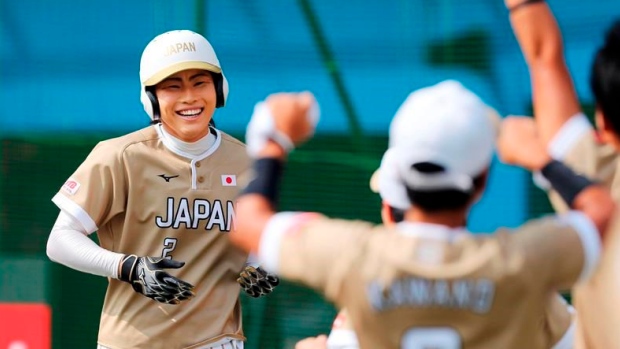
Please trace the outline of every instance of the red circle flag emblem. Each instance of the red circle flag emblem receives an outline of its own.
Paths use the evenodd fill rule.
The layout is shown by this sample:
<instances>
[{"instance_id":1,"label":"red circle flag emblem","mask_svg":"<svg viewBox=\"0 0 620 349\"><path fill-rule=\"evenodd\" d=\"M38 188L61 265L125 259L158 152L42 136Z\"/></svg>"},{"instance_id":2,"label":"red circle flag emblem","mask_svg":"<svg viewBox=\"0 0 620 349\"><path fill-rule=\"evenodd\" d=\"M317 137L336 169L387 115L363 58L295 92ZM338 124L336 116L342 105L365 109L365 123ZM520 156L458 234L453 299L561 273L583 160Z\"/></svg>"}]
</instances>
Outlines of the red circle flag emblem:
<instances>
[{"instance_id":1,"label":"red circle flag emblem","mask_svg":"<svg viewBox=\"0 0 620 349\"><path fill-rule=\"evenodd\" d=\"M221 182L223 186L235 186L237 185L236 180L236 175L221 175Z\"/></svg>"}]
</instances>

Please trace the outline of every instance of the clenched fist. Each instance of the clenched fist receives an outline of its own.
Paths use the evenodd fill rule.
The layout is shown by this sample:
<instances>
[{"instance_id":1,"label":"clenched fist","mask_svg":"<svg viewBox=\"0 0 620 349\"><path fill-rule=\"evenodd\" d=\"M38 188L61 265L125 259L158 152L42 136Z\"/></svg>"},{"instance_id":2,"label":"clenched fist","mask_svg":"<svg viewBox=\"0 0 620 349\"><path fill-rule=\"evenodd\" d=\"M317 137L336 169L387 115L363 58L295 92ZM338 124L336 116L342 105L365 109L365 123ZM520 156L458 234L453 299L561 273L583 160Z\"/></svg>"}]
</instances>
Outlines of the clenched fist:
<instances>
[{"instance_id":1,"label":"clenched fist","mask_svg":"<svg viewBox=\"0 0 620 349\"><path fill-rule=\"evenodd\" d=\"M313 135L316 124L317 112L316 102L313 95L309 92L303 92L301 93L279 93L270 95L265 102L268 108L270 109L275 121L275 129L287 136L296 146L303 143Z\"/></svg>"},{"instance_id":2,"label":"clenched fist","mask_svg":"<svg viewBox=\"0 0 620 349\"><path fill-rule=\"evenodd\" d=\"M313 95L309 91L299 93L278 93L268 96L264 102L260 102L256 105L246 132L246 141L248 153L255 158L265 147L269 141L275 142L287 153L310 138L313 134L319 117L319 107Z\"/></svg>"},{"instance_id":3,"label":"clenched fist","mask_svg":"<svg viewBox=\"0 0 620 349\"><path fill-rule=\"evenodd\" d=\"M501 160L505 163L513 165L517 165L533 171L539 170L547 164L551 159L546 150L539 137L534 120L528 117L521 117L509 116L502 121L499 136L497 143L497 149Z\"/></svg>"}]
</instances>

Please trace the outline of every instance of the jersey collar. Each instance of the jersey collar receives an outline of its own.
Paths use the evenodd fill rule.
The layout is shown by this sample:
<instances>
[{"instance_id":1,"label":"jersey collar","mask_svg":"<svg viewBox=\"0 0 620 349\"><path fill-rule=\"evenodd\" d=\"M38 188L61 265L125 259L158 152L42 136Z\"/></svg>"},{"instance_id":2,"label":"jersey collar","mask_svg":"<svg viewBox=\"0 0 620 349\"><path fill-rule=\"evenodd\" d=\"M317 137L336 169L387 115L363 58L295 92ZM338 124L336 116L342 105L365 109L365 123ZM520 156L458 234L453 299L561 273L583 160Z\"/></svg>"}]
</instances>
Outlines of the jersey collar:
<instances>
[{"instance_id":1,"label":"jersey collar","mask_svg":"<svg viewBox=\"0 0 620 349\"><path fill-rule=\"evenodd\" d=\"M429 223L413 222L404 221L397 224L396 226L399 233L407 236L421 237L426 239L451 240L463 237L467 234L469 234L465 227L452 228L442 225Z\"/></svg>"}]
</instances>

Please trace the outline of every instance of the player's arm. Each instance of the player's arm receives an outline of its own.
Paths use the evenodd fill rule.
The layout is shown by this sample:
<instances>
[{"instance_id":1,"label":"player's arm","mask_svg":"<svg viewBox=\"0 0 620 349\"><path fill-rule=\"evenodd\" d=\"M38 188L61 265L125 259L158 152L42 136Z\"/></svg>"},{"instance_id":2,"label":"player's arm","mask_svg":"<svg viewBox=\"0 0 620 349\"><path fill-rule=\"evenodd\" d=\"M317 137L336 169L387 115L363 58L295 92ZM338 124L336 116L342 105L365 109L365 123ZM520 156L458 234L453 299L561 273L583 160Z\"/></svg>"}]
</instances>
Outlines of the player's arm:
<instances>
[{"instance_id":1,"label":"player's arm","mask_svg":"<svg viewBox=\"0 0 620 349\"><path fill-rule=\"evenodd\" d=\"M278 94L270 96L266 101L257 104L246 134L247 149L255 160L253 166L253 178L243 190L237 201L236 227L230 234L231 241L245 250L257 254L266 269L293 280L302 282L311 287L323 290L329 289L328 293L334 295L337 290L339 277L331 278L326 277L338 271L334 266L334 261L344 246L352 246L363 239L365 229L372 229L368 224L351 222L329 220L316 213L276 212L280 180L283 164L290 149L306 140L313 133L317 118L314 98L308 93L300 94Z\"/></svg>"},{"instance_id":2,"label":"player's arm","mask_svg":"<svg viewBox=\"0 0 620 349\"><path fill-rule=\"evenodd\" d=\"M581 113L580 107L573 83L564 58L562 36L557 23L549 7L544 1L536 0L505 0L506 6L509 10L510 22L529 69L532 87L534 113L543 144L548 145L555 135L570 118Z\"/></svg>"},{"instance_id":3,"label":"player's arm","mask_svg":"<svg viewBox=\"0 0 620 349\"><path fill-rule=\"evenodd\" d=\"M577 174L567 166L560 162L551 158L540 139L535 127L528 118L514 117L507 117L502 123L497 143L499 155L503 162L523 167L531 171L539 171L571 209L583 213L596 228L601 237L605 235L607 226L611 219L616 207L609 190L587 178Z\"/></svg>"},{"instance_id":4,"label":"player's arm","mask_svg":"<svg viewBox=\"0 0 620 349\"><path fill-rule=\"evenodd\" d=\"M53 227L47 242L46 252L50 260L76 270L100 276L118 279L132 284L135 291L162 303L177 304L182 301L193 297L193 286L164 272L164 268L181 268L184 263L172 260L121 254L102 248L88 237L94 230L88 231L80 222L68 213L61 211Z\"/></svg>"},{"instance_id":5,"label":"player's arm","mask_svg":"<svg viewBox=\"0 0 620 349\"><path fill-rule=\"evenodd\" d=\"M231 241L249 253L257 253L263 232L276 212L282 170L288 154L296 144L300 144L310 137L314 131L314 126L310 121L310 114L315 107L314 97L308 93L300 94L278 94L270 96L265 102L258 103L255 109L246 134L247 151L254 160L253 167L253 177L241 193L237 201L236 218L236 227L230 234Z\"/></svg>"},{"instance_id":6,"label":"player's arm","mask_svg":"<svg viewBox=\"0 0 620 349\"><path fill-rule=\"evenodd\" d=\"M540 171L553 187L571 210L560 218L543 224L535 223L532 229L525 229L526 233L516 236L517 243L528 256L527 261L533 261L533 274L546 273L545 280L552 281L551 287L563 287L570 286L577 281L580 274L582 280L589 276L598 262L601 248L601 241L605 242L608 227L615 214L616 206L608 190L587 178L577 174L567 166L556 160L552 160L545 150L537 135L535 126L526 118L509 117L503 121L498 142L498 151L501 159L507 163L521 166L533 171ZM572 258L564 258L567 253Z\"/></svg>"},{"instance_id":7,"label":"player's arm","mask_svg":"<svg viewBox=\"0 0 620 349\"><path fill-rule=\"evenodd\" d=\"M588 280L597 266L601 253L602 245L608 236L608 229L613 217L617 215L615 204L608 190L586 177L577 174L567 166L556 160L552 160L544 151L542 145L528 146L537 142L522 141L520 149L531 153L520 158L520 162L514 162L518 157L509 158L509 163L518 164L531 170L538 170L549 182L570 209L567 213L550 219L537 221L523 228L522 234L514 234L515 244L526 256L526 267L536 280L545 280L552 289L567 290L578 282ZM505 149L506 133L502 132L504 136L500 136L500 157ZM518 123L509 123L503 126L518 130Z\"/></svg>"},{"instance_id":8,"label":"player's arm","mask_svg":"<svg viewBox=\"0 0 620 349\"><path fill-rule=\"evenodd\" d=\"M122 254L109 251L101 247L88 237L94 231L87 231L78 220L61 210L48 238L46 249L47 255L52 261L59 263L76 270L100 276L114 278L118 278L118 268L124 256Z\"/></svg>"},{"instance_id":9,"label":"player's arm","mask_svg":"<svg viewBox=\"0 0 620 349\"><path fill-rule=\"evenodd\" d=\"M581 110L573 82L565 62L561 32L550 8L544 1L528 0L505 0L513 30L528 65L532 86L534 115L541 140L552 158L562 161L576 171L609 185L615 173L617 157L612 147L600 144L593 128ZM550 200L556 210L565 211L567 207L554 191L549 191ZM545 190L551 189L548 184L541 178L539 173L535 173L535 183Z\"/></svg>"}]
</instances>

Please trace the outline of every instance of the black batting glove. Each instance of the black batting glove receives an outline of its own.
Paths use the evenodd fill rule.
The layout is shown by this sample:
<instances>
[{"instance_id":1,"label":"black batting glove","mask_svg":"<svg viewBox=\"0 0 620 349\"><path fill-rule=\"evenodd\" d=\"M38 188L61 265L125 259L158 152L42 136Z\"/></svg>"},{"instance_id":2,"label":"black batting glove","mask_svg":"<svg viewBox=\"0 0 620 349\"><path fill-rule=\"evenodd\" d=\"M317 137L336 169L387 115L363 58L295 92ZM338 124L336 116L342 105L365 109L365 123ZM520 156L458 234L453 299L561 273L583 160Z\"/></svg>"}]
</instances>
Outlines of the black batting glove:
<instances>
[{"instance_id":1,"label":"black batting glove","mask_svg":"<svg viewBox=\"0 0 620 349\"><path fill-rule=\"evenodd\" d=\"M264 296L272 292L279 283L279 279L276 275L268 273L263 269L259 267L248 266L241 272L237 281L248 295L254 298Z\"/></svg>"},{"instance_id":2,"label":"black batting glove","mask_svg":"<svg viewBox=\"0 0 620 349\"><path fill-rule=\"evenodd\" d=\"M126 255L121 262L120 280L130 283L135 291L145 296L161 303L170 304L177 304L194 296L193 290L194 286L169 274L162 270L168 268L177 269L182 267L186 263L169 259L154 257L138 257L135 255Z\"/></svg>"}]
</instances>

